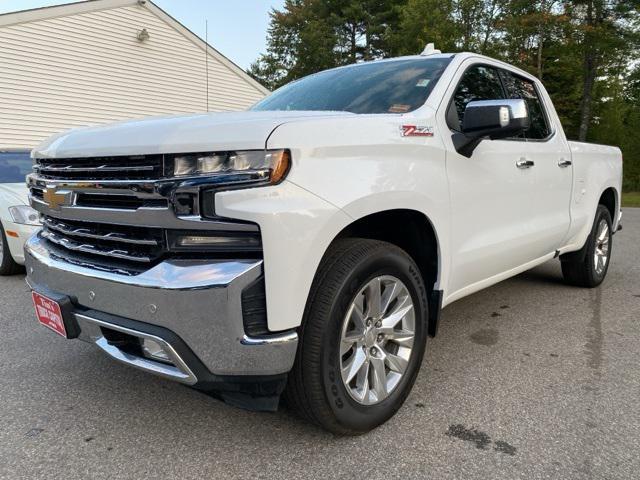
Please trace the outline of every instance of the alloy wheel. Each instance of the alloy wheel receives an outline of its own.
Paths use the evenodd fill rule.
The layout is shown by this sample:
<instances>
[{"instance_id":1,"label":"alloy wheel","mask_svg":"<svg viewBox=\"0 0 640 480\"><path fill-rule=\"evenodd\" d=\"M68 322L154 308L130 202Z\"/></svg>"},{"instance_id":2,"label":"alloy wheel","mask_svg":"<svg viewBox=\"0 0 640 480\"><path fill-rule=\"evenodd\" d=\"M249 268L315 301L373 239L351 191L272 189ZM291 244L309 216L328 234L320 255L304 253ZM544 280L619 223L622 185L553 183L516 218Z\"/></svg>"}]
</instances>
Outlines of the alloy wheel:
<instances>
[{"instance_id":1,"label":"alloy wheel","mask_svg":"<svg viewBox=\"0 0 640 480\"><path fill-rule=\"evenodd\" d=\"M597 274L602 275L608 262L609 252L609 241L610 239L608 222L603 218L599 223L595 242L594 261L594 267Z\"/></svg>"},{"instance_id":2,"label":"alloy wheel","mask_svg":"<svg viewBox=\"0 0 640 480\"><path fill-rule=\"evenodd\" d=\"M342 379L348 393L354 400L363 405L371 405L381 402L395 390L405 373L413 350L415 334L415 311L413 301L407 288L402 281L393 276L385 275L373 278L360 290L353 300L344 319L340 339L340 363Z\"/></svg>"}]
</instances>

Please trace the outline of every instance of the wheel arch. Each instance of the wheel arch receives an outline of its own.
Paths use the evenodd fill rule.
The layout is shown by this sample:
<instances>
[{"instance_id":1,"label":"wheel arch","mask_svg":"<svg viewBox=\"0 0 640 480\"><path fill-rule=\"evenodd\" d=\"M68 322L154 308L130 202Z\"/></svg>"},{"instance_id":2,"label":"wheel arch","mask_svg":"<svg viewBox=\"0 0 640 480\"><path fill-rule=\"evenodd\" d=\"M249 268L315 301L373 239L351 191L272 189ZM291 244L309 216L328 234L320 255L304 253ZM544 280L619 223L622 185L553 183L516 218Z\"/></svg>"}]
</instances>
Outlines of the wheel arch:
<instances>
[{"instance_id":1,"label":"wheel arch","mask_svg":"<svg viewBox=\"0 0 640 480\"><path fill-rule=\"evenodd\" d=\"M440 288L443 256L441 249L441 242L436 227L432 221L423 211L407 208L394 208L373 212L363 215L349 223L337 234L327 247L325 255L336 241L346 238L363 238L388 242L404 250L415 262L419 269L425 285L429 309L428 330L430 336L436 336L442 303L443 293Z\"/></svg>"},{"instance_id":2,"label":"wheel arch","mask_svg":"<svg viewBox=\"0 0 640 480\"><path fill-rule=\"evenodd\" d=\"M619 209L620 202L619 197L617 190L613 187L608 187L603 191L598 200L598 204L605 206L608 210L610 214L613 225L615 225L617 221L617 215L616 213Z\"/></svg>"},{"instance_id":3,"label":"wheel arch","mask_svg":"<svg viewBox=\"0 0 640 480\"><path fill-rule=\"evenodd\" d=\"M389 242L401 248L411 256L418 266L428 289L432 290L438 281L441 268L441 256L439 240L435 227L429 218L422 212L416 210L403 208L397 208L374 212L357 219L342 229L336 236L334 241L342 238L351 237L365 238Z\"/></svg>"},{"instance_id":4,"label":"wheel arch","mask_svg":"<svg viewBox=\"0 0 640 480\"><path fill-rule=\"evenodd\" d=\"M589 223L584 224L583 233L580 237L584 239L580 242L581 248L577 250L564 253L559 257L562 262L572 262L581 261L585 258L588 241L597 213L597 209L599 205L603 205L610 212L613 230L615 232L618 225L618 217L617 213L620 208L620 197L619 192L615 186L606 186L591 209L593 214L589 214Z\"/></svg>"}]
</instances>

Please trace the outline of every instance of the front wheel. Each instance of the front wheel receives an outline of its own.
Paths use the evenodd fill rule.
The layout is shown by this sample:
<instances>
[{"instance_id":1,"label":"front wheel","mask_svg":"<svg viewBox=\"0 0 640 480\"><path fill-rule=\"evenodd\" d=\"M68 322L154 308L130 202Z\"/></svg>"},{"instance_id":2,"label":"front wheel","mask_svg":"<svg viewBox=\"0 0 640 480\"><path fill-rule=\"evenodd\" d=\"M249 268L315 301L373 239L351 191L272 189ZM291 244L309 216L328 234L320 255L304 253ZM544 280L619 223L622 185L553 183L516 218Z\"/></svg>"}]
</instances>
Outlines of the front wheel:
<instances>
[{"instance_id":1,"label":"front wheel","mask_svg":"<svg viewBox=\"0 0 640 480\"><path fill-rule=\"evenodd\" d=\"M425 287L418 268L409 255L394 245L385 242L362 239L344 239L335 243L324 259L316 276L305 313L299 349L285 395L288 403L304 417L330 431L339 434L358 434L371 430L389 419L401 406L412 388L423 357L427 333L427 300Z\"/></svg>"},{"instance_id":2,"label":"front wheel","mask_svg":"<svg viewBox=\"0 0 640 480\"><path fill-rule=\"evenodd\" d=\"M566 282L572 285L583 287L592 288L601 284L607 274L612 248L612 221L610 213L606 207L599 205L597 209L594 223L591 232L583 249L575 256L561 262L563 276Z\"/></svg>"}]
</instances>

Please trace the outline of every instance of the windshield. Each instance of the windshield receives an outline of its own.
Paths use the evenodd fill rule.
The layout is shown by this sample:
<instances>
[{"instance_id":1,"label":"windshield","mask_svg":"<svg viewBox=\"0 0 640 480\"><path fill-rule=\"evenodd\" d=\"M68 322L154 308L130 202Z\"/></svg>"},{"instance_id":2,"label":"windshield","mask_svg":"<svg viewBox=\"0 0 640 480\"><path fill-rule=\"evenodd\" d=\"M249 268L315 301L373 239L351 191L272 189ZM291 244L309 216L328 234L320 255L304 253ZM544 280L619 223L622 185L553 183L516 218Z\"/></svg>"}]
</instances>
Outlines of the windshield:
<instances>
[{"instance_id":1,"label":"windshield","mask_svg":"<svg viewBox=\"0 0 640 480\"><path fill-rule=\"evenodd\" d=\"M32 172L32 160L31 160L29 151L21 152L4 152L0 151L0 183L24 183L26 175Z\"/></svg>"},{"instance_id":2,"label":"windshield","mask_svg":"<svg viewBox=\"0 0 640 480\"><path fill-rule=\"evenodd\" d=\"M344 111L365 114L394 113L405 113L416 109L423 105L449 62L451 58L420 58L364 63L317 73L286 85L253 106L251 110L264 111L285 110Z\"/></svg>"}]
</instances>

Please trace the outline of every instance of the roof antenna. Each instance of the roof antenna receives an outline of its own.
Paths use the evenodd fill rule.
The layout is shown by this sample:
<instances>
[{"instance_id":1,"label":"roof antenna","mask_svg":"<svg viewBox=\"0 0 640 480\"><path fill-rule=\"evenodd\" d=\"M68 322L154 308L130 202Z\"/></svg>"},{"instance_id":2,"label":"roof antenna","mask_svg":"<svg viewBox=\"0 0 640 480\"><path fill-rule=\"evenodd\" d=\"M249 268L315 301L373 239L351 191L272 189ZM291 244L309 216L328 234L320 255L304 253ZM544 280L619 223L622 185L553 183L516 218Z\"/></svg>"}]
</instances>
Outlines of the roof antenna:
<instances>
[{"instance_id":1,"label":"roof antenna","mask_svg":"<svg viewBox=\"0 0 640 480\"><path fill-rule=\"evenodd\" d=\"M205 57L206 79L206 111L209 112L209 87L208 66L208 47L209 49L208 40L208 19L205 19Z\"/></svg>"},{"instance_id":2,"label":"roof antenna","mask_svg":"<svg viewBox=\"0 0 640 480\"><path fill-rule=\"evenodd\" d=\"M428 43L420 55L422 56L426 56L435 54L439 54L442 52L439 50L435 49L434 43Z\"/></svg>"}]
</instances>

